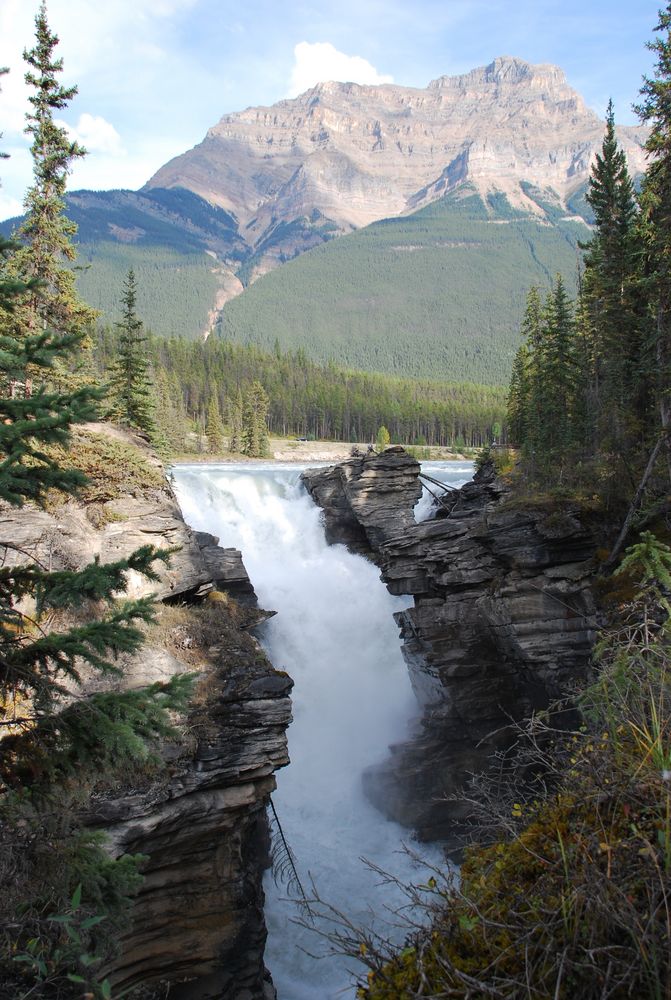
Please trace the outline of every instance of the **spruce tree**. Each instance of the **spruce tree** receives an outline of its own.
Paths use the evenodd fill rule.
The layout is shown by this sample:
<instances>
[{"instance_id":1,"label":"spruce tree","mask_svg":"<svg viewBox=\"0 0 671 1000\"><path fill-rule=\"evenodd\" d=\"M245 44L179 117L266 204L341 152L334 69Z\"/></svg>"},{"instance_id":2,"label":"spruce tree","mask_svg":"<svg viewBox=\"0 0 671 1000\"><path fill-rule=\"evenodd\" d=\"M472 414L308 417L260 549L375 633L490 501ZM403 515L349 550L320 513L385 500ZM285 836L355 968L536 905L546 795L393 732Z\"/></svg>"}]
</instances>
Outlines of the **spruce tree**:
<instances>
[{"instance_id":1,"label":"spruce tree","mask_svg":"<svg viewBox=\"0 0 671 1000\"><path fill-rule=\"evenodd\" d=\"M207 412L206 421L206 433L209 451L214 454L222 454L224 447L224 429L220 411L217 393L213 390L210 395Z\"/></svg>"},{"instance_id":2,"label":"spruce tree","mask_svg":"<svg viewBox=\"0 0 671 1000\"><path fill-rule=\"evenodd\" d=\"M145 333L143 323L136 313L137 286L134 271L130 269L124 282L122 300L123 312L121 321L116 324L119 333L118 354L113 367L109 390L112 403L112 416L127 426L151 434L155 428L153 417L154 402L147 353L148 338Z\"/></svg>"},{"instance_id":3,"label":"spruce tree","mask_svg":"<svg viewBox=\"0 0 671 1000\"><path fill-rule=\"evenodd\" d=\"M242 453L250 457L263 457L267 456L269 449L267 423L269 400L267 393L259 381L255 380L250 386L244 399L242 434Z\"/></svg>"},{"instance_id":4,"label":"spruce tree","mask_svg":"<svg viewBox=\"0 0 671 1000\"><path fill-rule=\"evenodd\" d=\"M165 369L159 367L156 377L154 421L155 426L152 436L152 442L163 459L185 452L189 423L176 373L169 375Z\"/></svg>"},{"instance_id":5,"label":"spruce tree","mask_svg":"<svg viewBox=\"0 0 671 1000\"><path fill-rule=\"evenodd\" d=\"M512 443L519 446L526 446L528 438L528 428L530 399L529 392L529 350L526 344L522 344L516 353L513 363L507 399L507 419L509 436Z\"/></svg>"},{"instance_id":6,"label":"spruce tree","mask_svg":"<svg viewBox=\"0 0 671 1000\"><path fill-rule=\"evenodd\" d=\"M648 280L652 292L655 318L650 340L651 362L648 373L654 382L661 429L667 443L668 473L671 481L671 340L671 1L659 11L659 20L655 30L660 35L647 45L657 56L655 78L645 77L641 93L643 100L636 110L642 121L652 127L645 146L650 157L641 196L641 205L649 275Z\"/></svg>"},{"instance_id":7,"label":"spruce tree","mask_svg":"<svg viewBox=\"0 0 671 1000\"><path fill-rule=\"evenodd\" d=\"M244 405L242 391L238 385L234 396L229 399L228 415L229 435L229 451L234 453L242 451L243 437L243 417Z\"/></svg>"},{"instance_id":8,"label":"spruce tree","mask_svg":"<svg viewBox=\"0 0 671 1000\"><path fill-rule=\"evenodd\" d=\"M544 399L543 407L544 419L538 430L546 462L553 463L570 448L575 441L575 428L572 422L577 374L575 352L575 329L572 305L566 291L562 276L557 274L553 289L546 299L539 371L540 386Z\"/></svg>"},{"instance_id":9,"label":"spruce tree","mask_svg":"<svg viewBox=\"0 0 671 1000\"><path fill-rule=\"evenodd\" d=\"M635 431L641 359L641 319L637 293L637 273L640 257L640 249L637 237L637 208L633 184L628 171L625 155L616 140L613 105L608 105L604 142L593 167L586 197L595 215L595 233L591 241L582 246L585 251L581 317L591 362L591 375L588 393L593 429L592 439L595 446L603 446L621 452L627 448L627 441Z\"/></svg>"},{"instance_id":10,"label":"spruce tree","mask_svg":"<svg viewBox=\"0 0 671 1000\"><path fill-rule=\"evenodd\" d=\"M77 257L72 241L78 227L64 215L64 198L68 174L74 161L84 156L86 151L54 120L54 114L63 110L77 93L77 87L63 88L57 79L63 68L62 59L55 58L54 52L59 40L51 31L47 22L46 5L43 0L35 20L36 33L35 46L23 54L29 68L24 78L33 91L28 98L31 105L25 131L32 137L33 183L27 192L24 203L26 217L17 234L21 246L14 255L12 268L19 277L39 279L41 293L27 296L21 304L15 335L47 329L80 334L80 349L78 353L78 369L85 368L91 343L88 335L97 313L80 299L75 288L75 276L71 265ZM62 384L74 385L81 377L73 379L64 366L72 367L72 360L63 355L55 360L52 375Z\"/></svg>"},{"instance_id":11,"label":"spruce tree","mask_svg":"<svg viewBox=\"0 0 671 1000\"><path fill-rule=\"evenodd\" d=\"M521 446L527 459L534 459L542 444L540 438L542 427L542 417L544 402L544 389L542 381L543 325L543 312L539 290L534 285L528 292L524 316L521 329L523 340L522 348L516 359L516 383L512 388L513 401L510 415L515 427L514 441Z\"/></svg>"}]
</instances>

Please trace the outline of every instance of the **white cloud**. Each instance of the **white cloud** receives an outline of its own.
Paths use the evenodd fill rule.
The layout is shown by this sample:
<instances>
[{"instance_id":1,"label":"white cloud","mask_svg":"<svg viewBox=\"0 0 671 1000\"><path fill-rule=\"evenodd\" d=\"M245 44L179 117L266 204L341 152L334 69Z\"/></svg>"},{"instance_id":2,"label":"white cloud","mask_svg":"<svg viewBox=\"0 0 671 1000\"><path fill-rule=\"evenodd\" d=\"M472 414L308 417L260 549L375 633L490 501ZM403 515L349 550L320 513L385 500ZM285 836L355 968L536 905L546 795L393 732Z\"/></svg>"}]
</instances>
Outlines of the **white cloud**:
<instances>
[{"instance_id":1,"label":"white cloud","mask_svg":"<svg viewBox=\"0 0 671 1000\"><path fill-rule=\"evenodd\" d=\"M351 56L339 51L330 43L309 43L304 41L297 44L294 49L295 61L292 71L289 96L294 97L312 87L319 82L329 81L352 82L362 84L370 84L393 83L393 78L388 75L382 75L365 59L359 56Z\"/></svg>"},{"instance_id":2,"label":"white cloud","mask_svg":"<svg viewBox=\"0 0 671 1000\"><path fill-rule=\"evenodd\" d=\"M120 135L111 123L101 116L95 116L88 113L83 113L75 126L71 126L61 120L56 123L66 129L71 138L77 141L90 153L97 152L114 155L123 155L125 151L122 145Z\"/></svg>"},{"instance_id":3,"label":"white cloud","mask_svg":"<svg viewBox=\"0 0 671 1000\"><path fill-rule=\"evenodd\" d=\"M19 200L10 196L4 196L1 189L0 191L0 219L9 219L21 215L23 212L23 205Z\"/></svg>"},{"instance_id":4,"label":"white cloud","mask_svg":"<svg viewBox=\"0 0 671 1000\"><path fill-rule=\"evenodd\" d=\"M184 146L179 137L161 140L154 137L147 137L145 141L134 143L132 155L123 151L121 155L98 152L88 156L74 164L68 183L68 190L87 189L93 190L124 189L137 190L166 162L184 151Z\"/></svg>"}]
</instances>

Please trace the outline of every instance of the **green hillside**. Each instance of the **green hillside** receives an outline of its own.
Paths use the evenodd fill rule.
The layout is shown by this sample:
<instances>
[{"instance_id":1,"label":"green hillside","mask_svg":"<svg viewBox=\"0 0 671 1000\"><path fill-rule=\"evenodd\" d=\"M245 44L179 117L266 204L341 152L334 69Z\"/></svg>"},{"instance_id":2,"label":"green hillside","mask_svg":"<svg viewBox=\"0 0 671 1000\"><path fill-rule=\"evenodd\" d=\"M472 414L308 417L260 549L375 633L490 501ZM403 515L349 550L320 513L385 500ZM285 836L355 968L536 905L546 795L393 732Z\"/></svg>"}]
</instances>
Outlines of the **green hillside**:
<instances>
[{"instance_id":1,"label":"green hillside","mask_svg":"<svg viewBox=\"0 0 671 1000\"><path fill-rule=\"evenodd\" d=\"M66 214L77 224L77 286L82 297L102 313L102 322L111 323L118 319L122 285L129 268L134 268L138 282L138 311L150 329L163 336L183 336L196 339L205 330L220 282L214 270L214 254L235 270L250 251L237 232L237 222L230 214L184 189L154 189L148 192L116 190L97 192L81 190L66 195ZM0 224L0 232L9 235L22 221L16 217Z\"/></svg>"},{"instance_id":2,"label":"green hillside","mask_svg":"<svg viewBox=\"0 0 671 1000\"><path fill-rule=\"evenodd\" d=\"M333 226L323 217L277 223L260 247L252 249L241 237L235 217L186 190L74 192L67 196L66 212L78 226L78 289L109 324L117 319L123 279L132 266L138 279L138 312L157 335L198 338L206 328L223 277L216 270L221 261L245 283L263 252L271 251L283 263L225 306L217 333L226 340L273 349L277 341L283 351L303 350L310 359L398 375L505 385L517 345L519 324L528 287L534 283L547 286L557 270L563 273L570 289L578 270L577 240L586 238L589 231L546 193L525 186L526 193L539 205L540 216L515 212L502 195L491 195L487 204L467 186L409 216L384 220L349 235L334 238ZM584 216L587 207L581 192L576 193L568 210ZM0 224L0 232L10 233L19 219Z\"/></svg>"},{"instance_id":3,"label":"green hillside","mask_svg":"<svg viewBox=\"0 0 671 1000\"><path fill-rule=\"evenodd\" d=\"M349 367L417 377L434 377L498 384L507 382L519 335L518 331L528 288L535 283L547 286L557 270L564 274L570 288L576 279L579 255L576 243L589 235L585 223L565 218L560 207L529 187L526 192L544 209L541 217L515 212L503 196L492 196L486 206L474 190L465 188L409 216L385 220L312 249L255 282L243 295L225 305L217 331L222 338L269 348L277 341L283 350L303 349L311 358L323 362L334 360Z\"/></svg>"},{"instance_id":4,"label":"green hillside","mask_svg":"<svg viewBox=\"0 0 671 1000\"><path fill-rule=\"evenodd\" d=\"M194 339L203 333L207 325L208 315L214 304L218 283L217 276L213 271L214 261L204 252L183 253L164 247L148 247L107 242L78 246L80 271L77 280L78 290L84 299L101 312L103 322L114 322L120 318L120 304L123 282L130 267L134 269L138 284L137 311L149 329L162 336L182 336Z\"/></svg>"}]
</instances>

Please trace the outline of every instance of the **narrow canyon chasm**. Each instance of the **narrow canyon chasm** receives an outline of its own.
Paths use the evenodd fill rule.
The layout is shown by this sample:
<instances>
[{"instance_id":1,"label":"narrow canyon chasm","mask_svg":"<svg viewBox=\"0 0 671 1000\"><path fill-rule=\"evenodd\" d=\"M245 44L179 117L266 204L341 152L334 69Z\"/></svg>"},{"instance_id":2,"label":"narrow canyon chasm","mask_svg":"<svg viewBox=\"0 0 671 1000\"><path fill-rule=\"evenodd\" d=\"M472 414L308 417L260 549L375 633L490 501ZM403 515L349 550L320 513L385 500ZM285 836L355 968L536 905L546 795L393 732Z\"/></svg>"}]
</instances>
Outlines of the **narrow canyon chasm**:
<instances>
[{"instance_id":1,"label":"narrow canyon chasm","mask_svg":"<svg viewBox=\"0 0 671 1000\"><path fill-rule=\"evenodd\" d=\"M317 895L356 924L402 937L403 930L389 928L401 899L365 861L406 881L423 881L422 860L439 863L463 816L450 796L506 739L501 726L547 704L567 683L584 676L595 634L596 614L590 585L595 542L576 512L518 509L500 480L457 462L437 473L450 485L437 512L422 492L418 463L399 447L303 472L294 465L176 465L171 485L111 501L105 517L92 519L75 500L55 511L3 515L5 532L52 564L74 567L96 557L118 559L142 542L181 547L156 584L133 577L131 594L157 592L160 617L141 653L125 659L123 685L136 687L186 671L198 672L197 699L182 725L182 741L164 746L161 776L131 774L123 785L94 797L84 821L107 834L111 854L142 853L145 879L108 972L115 989L137 987L178 1000L326 1000L354 996L352 961L328 954L328 922L311 928L293 879L274 878L270 866L279 831L268 809L271 796L306 896Z\"/></svg>"}]
</instances>

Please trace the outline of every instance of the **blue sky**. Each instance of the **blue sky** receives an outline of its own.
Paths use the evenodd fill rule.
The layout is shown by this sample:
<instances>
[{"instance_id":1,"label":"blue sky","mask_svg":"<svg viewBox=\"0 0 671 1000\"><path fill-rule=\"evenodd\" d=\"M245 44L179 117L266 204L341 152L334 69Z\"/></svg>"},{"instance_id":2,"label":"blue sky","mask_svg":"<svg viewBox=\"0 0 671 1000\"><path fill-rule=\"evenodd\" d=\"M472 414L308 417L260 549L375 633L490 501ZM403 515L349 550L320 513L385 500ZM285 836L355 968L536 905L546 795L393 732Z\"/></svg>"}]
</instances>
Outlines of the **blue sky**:
<instances>
[{"instance_id":1,"label":"blue sky","mask_svg":"<svg viewBox=\"0 0 671 1000\"><path fill-rule=\"evenodd\" d=\"M64 84L77 83L80 93L62 117L91 153L75 170L69 188L139 188L166 160L195 145L223 114L259 104L268 105L306 89L320 79L353 79L363 83L387 80L401 85L422 87L440 75L460 73L492 61L498 55L515 55L534 63L555 63L563 68L571 85L601 114L612 95L619 123L634 124L631 105L637 98L642 75L653 71L653 56L645 47L656 23L660 0L413 0L338 0L327 3L305 0L149 0L48 0L49 22L62 39L57 51L65 59ZM30 177L30 160L22 130L26 102L21 51L32 43L37 0L0 0L0 64L11 67L0 92L0 147L12 157L0 162L0 219L18 213Z\"/></svg>"}]
</instances>

